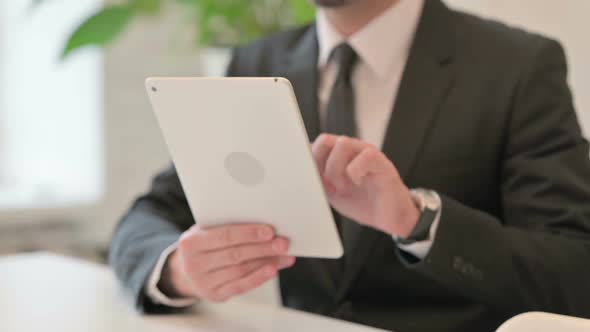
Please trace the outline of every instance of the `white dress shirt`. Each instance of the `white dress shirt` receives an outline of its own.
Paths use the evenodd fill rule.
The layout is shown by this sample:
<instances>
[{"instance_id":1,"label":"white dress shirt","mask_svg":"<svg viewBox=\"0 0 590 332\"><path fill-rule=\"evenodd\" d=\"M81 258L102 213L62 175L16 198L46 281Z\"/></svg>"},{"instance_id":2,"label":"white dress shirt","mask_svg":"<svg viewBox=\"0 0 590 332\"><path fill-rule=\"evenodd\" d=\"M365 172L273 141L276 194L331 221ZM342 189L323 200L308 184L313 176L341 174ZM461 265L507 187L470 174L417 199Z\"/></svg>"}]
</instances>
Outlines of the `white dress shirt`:
<instances>
[{"instance_id":1,"label":"white dress shirt","mask_svg":"<svg viewBox=\"0 0 590 332\"><path fill-rule=\"evenodd\" d=\"M322 10L318 10L316 22L319 49L318 68L320 81L318 94L320 122L324 124L331 91L338 72L337 63L330 58L333 49L345 41L358 53L359 59L352 74L352 83L355 95L355 117L360 139L381 148L396 99L399 86L425 0L401 0L347 39L343 38L330 23ZM154 302L172 306L185 306L193 304L195 300L179 299L171 299L163 294L157 287L165 260L176 246L172 246L161 255L160 259L148 281L147 292ZM426 256L432 245L440 217L440 212L431 228L429 239L408 245L397 244L399 248L422 260Z\"/></svg>"}]
</instances>

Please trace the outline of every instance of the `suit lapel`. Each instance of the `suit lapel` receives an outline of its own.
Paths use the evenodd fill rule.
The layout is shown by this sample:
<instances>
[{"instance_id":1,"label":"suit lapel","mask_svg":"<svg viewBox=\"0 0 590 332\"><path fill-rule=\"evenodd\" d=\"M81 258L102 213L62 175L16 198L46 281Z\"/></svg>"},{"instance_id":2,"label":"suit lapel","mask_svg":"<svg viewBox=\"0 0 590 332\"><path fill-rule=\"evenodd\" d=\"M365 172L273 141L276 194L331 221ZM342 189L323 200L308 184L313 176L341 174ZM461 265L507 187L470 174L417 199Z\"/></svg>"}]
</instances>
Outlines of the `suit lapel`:
<instances>
[{"instance_id":1,"label":"suit lapel","mask_svg":"<svg viewBox=\"0 0 590 332\"><path fill-rule=\"evenodd\" d=\"M421 146L427 133L434 123L440 106L444 101L452 85L454 74L452 63L453 45L450 17L451 13L440 0L426 0L422 15L404 72L392 114L385 137L382 150L396 166L401 176L406 182L411 174L412 167L419 154ZM358 233L357 240L352 244L349 252L351 256L347 266L345 276L337 297L343 299L365 264L372 249L379 240L392 240L389 236L369 228L361 226L353 222L347 222L347 227L354 227Z\"/></svg>"},{"instance_id":2,"label":"suit lapel","mask_svg":"<svg viewBox=\"0 0 590 332\"><path fill-rule=\"evenodd\" d=\"M315 25L311 25L303 34L300 40L286 59L284 77L290 80L293 87L310 142L318 136L320 131L318 110L318 70L317 66L318 54L318 44Z\"/></svg>"},{"instance_id":3,"label":"suit lapel","mask_svg":"<svg viewBox=\"0 0 590 332\"><path fill-rule=\"evenodd\" d=\"M449 10L438 0L427 0L421 23L418 29L416 36L399 89L398 95L383 144L383 151L395 164L402 178L406 180L417 157L424 139L435 119L440 106L449 92L453 82L454 74L452 63L452 34L448 20Z\"/></svg>"}]
</instances>

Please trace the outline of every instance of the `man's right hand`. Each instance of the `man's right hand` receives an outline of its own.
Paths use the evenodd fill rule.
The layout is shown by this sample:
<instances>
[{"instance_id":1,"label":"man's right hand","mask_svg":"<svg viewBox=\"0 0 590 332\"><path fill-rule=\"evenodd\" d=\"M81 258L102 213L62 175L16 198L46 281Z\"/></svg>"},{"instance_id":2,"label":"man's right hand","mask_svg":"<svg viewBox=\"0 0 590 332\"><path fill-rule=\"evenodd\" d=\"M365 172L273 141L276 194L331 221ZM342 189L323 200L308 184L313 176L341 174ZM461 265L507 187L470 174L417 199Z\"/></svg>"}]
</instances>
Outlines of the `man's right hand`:
<instances>
[{"instance_id":1,"label":"man's right hand","mask_svg":"<svg viewBox=\"0 0 590 332\"><path fill-rule=\"evenodd\" d=\"M178 247L169 257L163 271L161 280L158 286L168 296L197 298L217 302L221 302L254 289L275 277L278 271L292 266L295 262L295 257L286 255L289 244L286 238L276 236L272 227L260 224L238 224L207 229L203 229L196 225L183 233L178 242Z\"/></svg>"}]
</instances>

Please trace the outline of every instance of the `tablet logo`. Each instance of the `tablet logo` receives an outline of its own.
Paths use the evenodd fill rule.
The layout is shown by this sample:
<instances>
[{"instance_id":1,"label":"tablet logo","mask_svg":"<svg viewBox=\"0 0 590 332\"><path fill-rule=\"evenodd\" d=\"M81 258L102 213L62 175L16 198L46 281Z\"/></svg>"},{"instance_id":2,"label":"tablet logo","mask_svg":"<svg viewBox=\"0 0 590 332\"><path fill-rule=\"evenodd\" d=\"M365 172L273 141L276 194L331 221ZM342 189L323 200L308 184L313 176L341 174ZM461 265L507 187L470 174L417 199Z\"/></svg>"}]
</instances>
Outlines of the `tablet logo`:
<instances>
[{"instance_id":1,"label":"tablet logo","mask_svg":"<svg viewBox=\"0 0 590 332\"><path fill-rule=\"evenodd\" d=\"M248 153L240 152L233 152L226 156L224 163L227 173L237 182L245 186L255 186L262 183L265 175L265 171L262 163Z\"/></svg>"}]
</instances>

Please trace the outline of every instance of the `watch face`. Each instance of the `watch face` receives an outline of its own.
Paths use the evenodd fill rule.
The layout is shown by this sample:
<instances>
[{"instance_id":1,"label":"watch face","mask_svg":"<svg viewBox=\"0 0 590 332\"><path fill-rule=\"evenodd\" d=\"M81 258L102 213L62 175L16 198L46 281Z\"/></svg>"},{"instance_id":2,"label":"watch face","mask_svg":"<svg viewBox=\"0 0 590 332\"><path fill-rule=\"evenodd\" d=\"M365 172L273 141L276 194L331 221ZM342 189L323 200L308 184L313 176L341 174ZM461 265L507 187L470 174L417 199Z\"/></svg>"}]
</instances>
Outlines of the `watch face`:
<instances>
[{"instance_id":1,"label":"watch face","mask_svg":"<svg viewBox=\"0 0 590 332\"><path fill-rule=\"evenodd\" d=\"M441 204L442 206L441 200L437 193L431 190L417 189L416 191L415 189L415 194L419 195L421 199L424 204L426 209L434 210L436 211L440 210Z\"/></svg>"}]
</instances>

